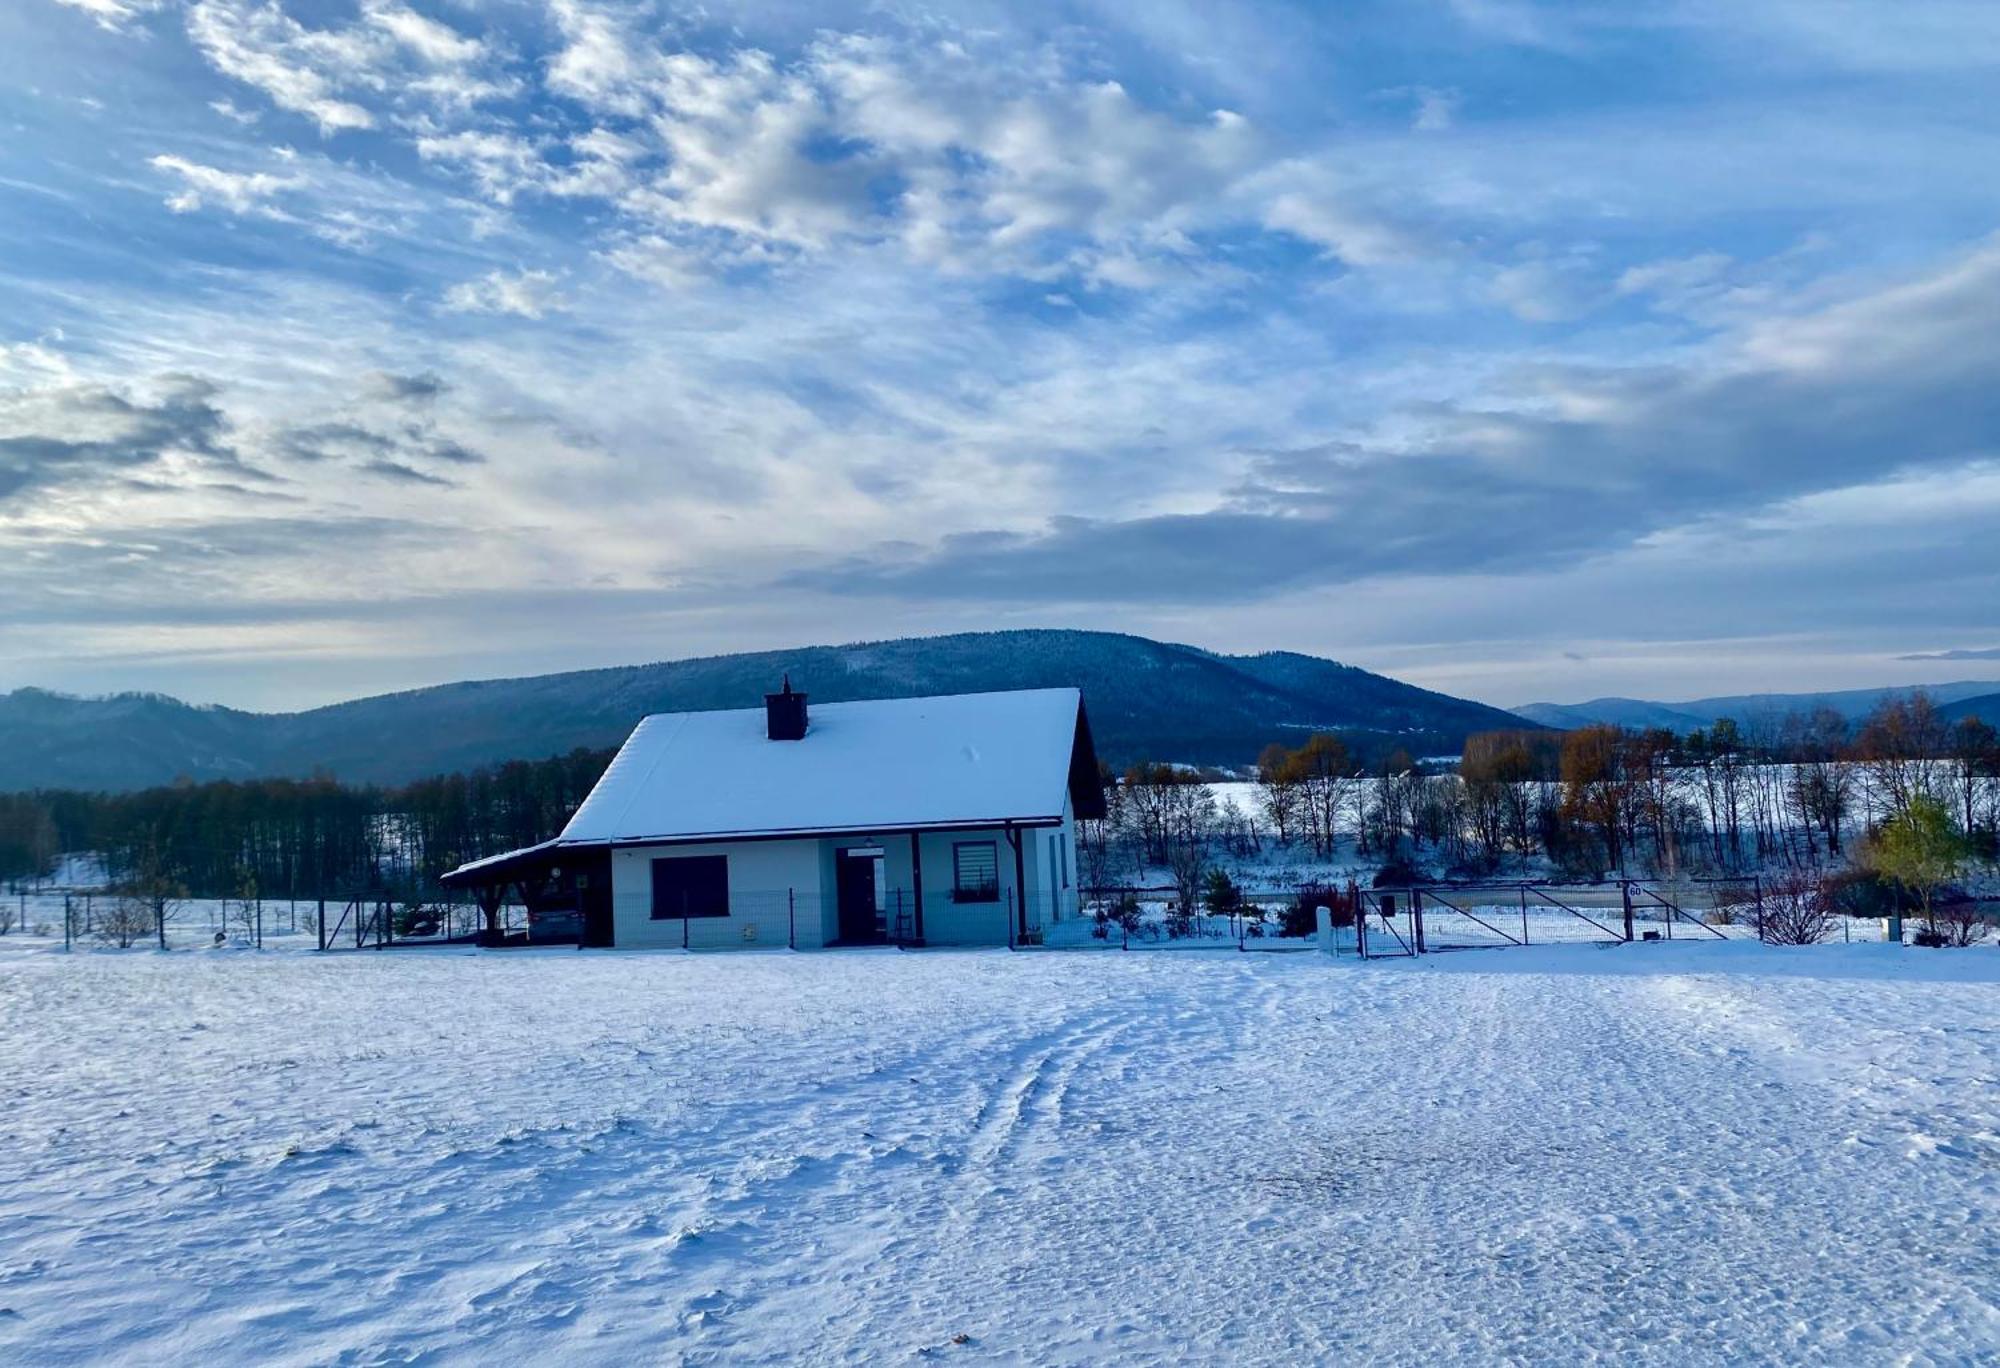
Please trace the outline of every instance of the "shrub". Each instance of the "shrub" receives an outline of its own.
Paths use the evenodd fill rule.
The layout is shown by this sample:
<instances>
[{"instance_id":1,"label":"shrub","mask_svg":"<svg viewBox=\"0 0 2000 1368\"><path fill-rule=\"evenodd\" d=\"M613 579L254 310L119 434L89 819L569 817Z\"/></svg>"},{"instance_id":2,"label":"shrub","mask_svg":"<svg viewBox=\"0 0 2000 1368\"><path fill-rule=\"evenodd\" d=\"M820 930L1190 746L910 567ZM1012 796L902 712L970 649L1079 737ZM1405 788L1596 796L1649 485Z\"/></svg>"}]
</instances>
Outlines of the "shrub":
<instances>
[{"instance_id":1,"label":"shrub","mask_svg":"<svg viewBox=\"0 0 2000 1368\"><path fill-rule=\"evenodd\" d=\"M1399 857L1384 864L1376 873L1372 882L1373 888L1402 888L1426 883L1431 881L1429 876L1412 862Z\"/></svg>"},{"instance_id":2,"label":"shrub","mask_svg":"<svg viewBox=\"0 0 2000 1368\"><path fill-rule=\"evenodd\" d=\"M442 925L441 909L419 901L411 901L401 906L395 914L394 923L395 934L400 937L427 937L437 935Z\"/></svg>"},{"instance_id":3,"label":"shrub","mask_svg":"<svg viewBox=\"0 0 2000 1368\"><path fill-rule=\"evenodd\" d=\"M1777 879L1763 889L1760 938L1767 943L1781 945L1812 945L1825 940L1832 929L1835 914L1820 879L1808 874L1797 874Z\"/></svg>"},{"instance_id":4,"label":"shrub","mask_svg":"<svg viewBox=\"0 0 2000 1368\"><path fill-rule=\"evenodd\" d=\"M1280 935L1287 937L1310 937L1317 933L1317 908L1323 906L1329 909L1333 926L1340 928L1352 927L1355 917L1355 899L1345 890L1328 884L1306 883L1300 886L1294 899L1284 906L1281 916Z\"/></svg>"},{"instance_id":5,"label":"shrub","mask_svg":"<svg viewBox=\"0 0 2000 1368\"><path fill-rule=\"evenodd\" d=\"M1245 903L1241 889L1225 869L1215 868L1208 871L1205 877L1203 891L1203 905L1211 915L1228 918L1241 914L1245 909Z\"/></svg>"},{"instance_id":6,"label":"shrub","mask_svg":"<svg viewBox=\"0 0 2000 1368\"><path fill-rule=\"evenodd\" d=\"M156 930L154 910L146 898L127 895L110 900L97 915L95 933L100 939L119 948L130 948L141 939L153 935Z\"/></svg>"},{"instance_id":7,"label":"shrub","mask_svg":"<svg viewBox=\"0 0 2000 1368\"><path fill-rule=\"evenodd\" d=\"M1886 918L1899 912L1909 914L1920 910L1918 900L1899 884L1871 870L1851 869L1824 876L1822 886L1831 907L1839 915L1867 918Z\"/></svg>"},{"instance_id":8,"label":"shrub","mask_svg":"<svg viewBox=\"0 0 2000 1368\"><path fill-rule=\"evenodd\" d=\"M1136 894L1126 892L1097 903L1094 915L1095 923L1092 934L1099 939L1109 939L1114 928L1127 937L1139 929L1141 921L1141 908Z\"/></svg>"}]
</instances>

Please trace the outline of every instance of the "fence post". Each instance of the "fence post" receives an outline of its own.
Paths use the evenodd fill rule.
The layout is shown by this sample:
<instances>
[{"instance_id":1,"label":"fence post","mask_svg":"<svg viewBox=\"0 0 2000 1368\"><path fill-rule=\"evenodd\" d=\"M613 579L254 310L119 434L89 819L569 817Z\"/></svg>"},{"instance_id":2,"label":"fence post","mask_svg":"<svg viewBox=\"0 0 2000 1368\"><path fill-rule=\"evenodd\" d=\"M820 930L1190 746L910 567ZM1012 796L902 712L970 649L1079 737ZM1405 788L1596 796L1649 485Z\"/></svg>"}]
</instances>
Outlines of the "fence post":
<instances>
[{"instance_id":1,"label":"fence post","mask_svg":"<svg viewBox=\"0 0 2000 1368\"><path fill-rule=\"evenodd\" d=\"M262 928L261 899L258 899L255 906L255 927L254 932L256 949L262 949Z\"/></svg>"},{"instance_id":2,"label":"fence post","mask_svg":"<svg viewBox=\"0 0 2000 1368\"><path fill-rule=\"evenodd\" d=\"M686 915L687 909L684 899L683 932L683 950L689 949L689 936L690 918Z\"/></svg>"},{"instance_id":3,"label":"fence post","mask_svg":"<svg viewBox=\"0 0 2000 1368\"><path fill-rule=\"evenodd\" d=\"M1422 905L1422 896L1419 890L1412 888L1410 892L1413 939L1416 952L1420 954L1428 952L1424 928Z\"/></svg>"},{"instance_id":4,"label":"fence post","mask_svg":"<svg viewBox=\"0 0 2000 1368\"><path fill-rule=\"evenodd\" d=\"M72 950L72 914L71 895L65 893L64 898L64 948L66 954Z\"/></svg>"},{"instance_id":5,"label":"fence post","mask_svg":"<svg viewBox=\"0 0 2000 1368\"><path fill-rule=\"evenodd\" d=\"M1529 942L1529 929L1525 887L1521 887L1518 891L1520 900L1520 907L1522 927L1522 943L1525 948Z\"/></svg>"},{"instance_id":6,"label":"fence post","mask_svg":"<svg viewBox=\"0 0 2000 1368\"><path fill-rule=\"evenodd\" d=\"M1349 897L1356 929L1357 943L1357 957L1365 961L1368 957L1367 944L1366 909L1363 905L1357 881L1350 878Z\"/></svg>"},{"instance_id":7,"label":"fence post","mask_svg":"<svg viewBox=\"0 0 2000 1368\"><path fill-rule=\"evenodd\" d=\"M1634 911L1630 881L1621 881L1620 885L1623 905L1623 929L1625 942L1632 942L1635 938Z\"/></svg>"},{"instance_id":8,"label":"fence post","mask_svg":"<svg viewBox=\"0 0 2000 1368\"><path fill-rule=\"evenodd\" d=\"M1755 914L1758 937L1761 944L1765 942L1765 926L1764 907L1761 891L1761 874L1753 877L1753 893L1755 900Z\"/></svg>"},{"instance_id":9,"label":"fence post","mask_svg":"<svg viewBox=\"0 0 2000 1368\"><path fill-rule=\"evenodd\" d=\"M316 931L317 949L324 952L327 948L325 914L326 906L323 893L317 898Z\"/></svg>"},{"instance_id":10,"label":"fence post","mask_svg":"<svg viewBox=\"0 0 2000 1368\"><path fill-rule=\"evenodd\" d=\"M796 950L796 919L795 890L789 887L787 891L788 903L788 948Z\"/></svg>"}]
</instances>

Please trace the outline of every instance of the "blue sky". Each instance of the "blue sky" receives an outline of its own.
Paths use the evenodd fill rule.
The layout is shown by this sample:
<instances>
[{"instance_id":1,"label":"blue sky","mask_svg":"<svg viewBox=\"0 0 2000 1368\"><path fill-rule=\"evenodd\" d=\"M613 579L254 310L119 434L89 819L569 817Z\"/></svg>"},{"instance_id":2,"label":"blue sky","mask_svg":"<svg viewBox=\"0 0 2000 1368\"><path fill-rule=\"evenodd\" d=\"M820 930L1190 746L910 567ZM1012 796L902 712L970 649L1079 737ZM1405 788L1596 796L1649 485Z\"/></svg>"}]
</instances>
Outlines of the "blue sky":
<instances>
[{"instance_id":1,"label":"blue sky","mask_svg":"<svg viewBox=\"0 0 2000 1368\"><path fill-rule=\"evenodd\" d=\"M672 4L574 0L20 0L0 15L0 687L146 688L251 706L293 706L412 684L820 641L1032 624L1119 628L1225 649L1301 648L1495 703L2000 677L2000 121L1991 110L2000 6L1679 0L1650 5L1451 0L1372 4Z\"/></svg>"}]
</instances>

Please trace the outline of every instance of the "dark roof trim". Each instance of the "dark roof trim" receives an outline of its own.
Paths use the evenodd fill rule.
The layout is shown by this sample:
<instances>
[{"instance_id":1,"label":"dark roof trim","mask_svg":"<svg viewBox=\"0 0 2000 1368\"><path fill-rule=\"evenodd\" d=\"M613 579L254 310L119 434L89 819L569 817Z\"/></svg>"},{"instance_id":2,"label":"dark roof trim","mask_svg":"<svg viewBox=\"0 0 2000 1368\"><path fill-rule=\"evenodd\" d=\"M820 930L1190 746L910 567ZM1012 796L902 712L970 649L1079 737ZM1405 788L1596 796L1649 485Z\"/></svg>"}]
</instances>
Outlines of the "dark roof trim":
<instances>
[{"instance_id":1,"label":"dark roof trim","mask_svg":"<svg viewBox=\"0 0 2000 1368\"><path fill-rule=\"evenodd\" d=\"M1071 807L1077 819L1104 819L1108 814L1098 758L1094 746L1086 710L1079 694L1077 722L1070 760L1068 781Z\"/></svg>"},{"instance_id":2,"label":"dark roof trim","mask_svg":"<svg viewBox=\"0 0 2000 1368\"><path fill-rule=\"evenodd\" d=\"M1061 827L1061 816L1032 818L994 818L966 822L902 824L849 828L816 828L735 833L719 833L565 842L558 839L469 863L440 876L439 883L447 887L481 887L516 881L526 872L536 871L562 858L566 853L670 846L743 843L785 840L868 839L911 833L939 834Z\"/></svg>"},{"instance_id":3,"label":"dark roof trim","mask_svg":"<svg viewBox=\"0 0 2000 1368\"><path fill-rule=\"evenodd\" d=\"M719 844L776 840L870 838L911 833L953 833L1000 830L1010 827L1023 828L1057 827L1063 823L1060 815L1034 818L999 818L941 823L906 823L844 828L806 828L790 830L621 838L608 844L615 849L668 845Z\"/></svg>"}]
</instances>

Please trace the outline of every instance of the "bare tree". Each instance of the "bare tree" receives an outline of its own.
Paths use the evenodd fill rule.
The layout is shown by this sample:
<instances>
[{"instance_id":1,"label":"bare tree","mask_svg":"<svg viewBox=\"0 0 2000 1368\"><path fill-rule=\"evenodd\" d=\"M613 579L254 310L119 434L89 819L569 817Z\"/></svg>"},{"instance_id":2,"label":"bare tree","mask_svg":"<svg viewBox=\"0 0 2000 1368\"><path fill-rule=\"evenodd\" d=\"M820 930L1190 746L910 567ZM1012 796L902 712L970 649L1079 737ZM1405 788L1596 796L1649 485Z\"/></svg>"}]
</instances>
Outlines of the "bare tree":
<instances>
[{"instance_id":1,"label":"bare tree","mask_svg":"<svg viewBox=\"0 0 2000 1368\"><path fill-rule=\"evenodd\" d=\"M1166 864L1176 888L1176 913L1181 919L1190 918L1199 904L1210 861L1211 845L1216 830L1217 810L1213 792L1204 784L1165 785L1161 813L1166 845Z\"/></svg>"},{"instance_id":2,"label":"bare tree","mask_svg":"<svg viewBox=\"0 0 2000 1368\"><path fill-rule=\"evenodd\" d=\"M1347 748L1339 738L1328 734L1315 734L1292 757L1293 774L1301 789L1303 814L1315 853L1324 859L1332 856L1338 837L1342 779L1351 762Z\"/></svg>"},{"instance_id":3,"label":"bare tree","mask_svg":"<svg viewBox=\"0 0 2000 1368\"><path fill-rule=\"evenodd\" d=\"M1981 829L1982 817L1991 815L1990 802L1981 804L1991 780L2000 775L2000 735L1994 727L1977 717L1965 717L1951 729L1948 746L1951 778L1960 810L1960 825L1968 837Z\"/></svg>"},{"instance_id":4,"label":"bare tree","mask_svg":"<svg viewBox=\"0 0 2000 1368\"><path fill-rule=\"evenodd\" d=\"M1811 873L1800 872L1786 875L1765 884L1762 893L1759 932L1761 940L1772 944L1793 946L1817 944L1829 938L1835 923L1834 909L1819 878Z\"/></svg>"},{"instance_id":5,"label":"bare tree","mask_svg":"<svg viewBox=\"0 0 2000 1368\"><path fill-rule=\"evenodd\" d=\"M224 898L222 910L225 932L233 931L247 941L257 936L261 901L254 871L246 866L239 869L235 883L234 898Z\"/></svg>"},{"instance_id":6,"label":"bare tree","mask_svg":"<svg viewBox=\"0 0 2000 1368\"><path fill-rule=\"evenodd\" d=\"M149 846L140 852L128 877L113 890L117 901L134 901L143 905L151 919L151 927L161 950L167 949L166 926L178 913L187 890L167 867L155 849Z\"/></svg>"},{"instance_id":7,"label":"bare tree","mask_svg":"<svg viewBox=\"0 0 2000 1368\"><path fill-rule=\"evenodd\" d=\"M1942 798L1938 760L1945 754L1948 744L1947 727L1927 693L1919 689L1906 696L1893 696L1883 700L1862 724L1858 745L1887 809L1883 816L1893 816L1905 812L1917 797Z\"/></svg>"},{"instance_id":8,"label":"bare tree","mask_svg":"<svg viewBox=\"0 0 2000 1368\"><path fill-rule=\"evenodd\" d=\"M130 948L139 941L155 933L155 910L150 900L141 894L127 892L111 898L102 914L96 918L96 933L100 939L121 949Z\"/></svg>"},{"instance_id":9,"label":"bare tree","mask_svg":"<svg viewBox=\"0 0 2000 1368\"><path fill-rule=\"evenodd\" d=\"M1799 719L1792 741L1792 794L1803 824L1808 831L1817 829L1832 854L1839 855L1843 848L1843 822L1855 804L1855 770L1849 751L1848 725L1837 711L1823 706Z\"/></svg>"},{"instance_id":10,"label":"bare tree","mask_svg":"<svg viewBox=\"0 0 2000 1368\"><path fill-rule=\"evenodd\" d=\"M1281 744L1275 742L1265 748L1258 759L1258 789L1260 805L1279 845L1289 845L1294 831L1301 800L1297 771L1291 763L1292 753Z\"/></svg>"},{"instance_id":11,"label":"bare tree","mask_svg":"<svg viewBox=\"0 0 2000 1368\"><path fill-rule=\"evenodd\" d=\"M1625 737L1618 727L1595 723L1571 732L1564 739L1561 764L1565 814L1598 837L1607 869L1622 870L1626 860L1625 838L1633 799L1632 787L1627 773Z\"/></svg>"}]
</instances>

